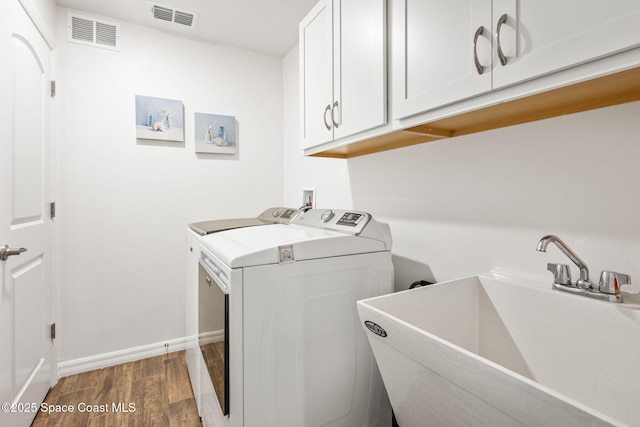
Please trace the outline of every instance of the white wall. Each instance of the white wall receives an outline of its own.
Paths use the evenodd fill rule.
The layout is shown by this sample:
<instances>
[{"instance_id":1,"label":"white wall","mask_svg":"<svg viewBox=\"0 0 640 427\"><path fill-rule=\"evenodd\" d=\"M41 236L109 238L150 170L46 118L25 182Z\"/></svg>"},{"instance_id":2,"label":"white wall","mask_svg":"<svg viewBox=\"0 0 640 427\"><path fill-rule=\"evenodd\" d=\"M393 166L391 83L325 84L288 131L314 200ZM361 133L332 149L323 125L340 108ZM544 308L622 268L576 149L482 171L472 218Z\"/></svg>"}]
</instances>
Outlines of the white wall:
<instances>
[{"instance_id":1,"label":"white wall","mask_svg":"<svg viewBox=\"0 0 640 427\"><path fill-rule=\"evenodd\" d=\"M589 265L592 278L597 281L602 268L631 274L640 286L640 218L637 214L640 204L637 184L640 180L640 124L637 119L640 113L640 102L614 107L471 135L447 141L426 144L350 160L349 167L355 208L374 211L390 222L395 241L395 255L404 271L399 271L397 287L406 288L413 272L432 280L441 281L489 270L498 267L551 279L551 273L546 272L546 262L572 263L555 247L551 245L545 255L535 251L537 241L546 234L557 234ZM573 276L578 278L578 269L573 268Z\"/></svg>"},{"instance_id":2,"label":"white wall","mask_svg":"<svg viewBox=\"0 0 640 427\"><path fill-rule=\"evenodd\" d=\"M255 216L265 207L282 204L282 65L281 58L181 38L140 26L122 22L122 52L116 52L66 42L66 9L58 11L58 95L55 101L60 119L58 140L59 162L59 187L58 214L60 263L58 316L59 360L64 362L182 337L184 333L184 301L186 228L188 223L216 218ZM136 94L182 100L185 107L186 143L136 141L133 99ZM239 154L235 156L194 154L193 121L194 111L235 116L239 124Z\"/></svg>"},{"instance_id":3,"label":"white wall","mask_svg":"<svg viewBox=\"0 0 640 427\"><path fill-rule=\"evenodd\" d=\"M551 280L551 274L546 271L547 262L572 263L552 244L546 254L536 252L537 241L546 234L557 234L590 266L591 276L597 282L601 269L630 273L636 285L626 290L640 292L640 191L637 186L640 181L640 102L562 117L344 160L303 158L299 156L291 129L285 135L286 169L304 171L285 183L285 196L294 193L300 185L321 185L324 192L345 195L344 188L350 189L352 200L344 203L389 222L394 240L394 260L397 290L406 289L415 280L443 281L500 268ZM297 128L297 97L290 95L284 98L288 123ZM285 76L297 73L297 63L285 60ZM297 90L297 83L285 78L285 91ZM341 181L329 181L326 177L337 174ZM573 277L579 277L577 268L573 268ZM347 169L348 177L340 176Z\"/></svg>"}]
</instances>

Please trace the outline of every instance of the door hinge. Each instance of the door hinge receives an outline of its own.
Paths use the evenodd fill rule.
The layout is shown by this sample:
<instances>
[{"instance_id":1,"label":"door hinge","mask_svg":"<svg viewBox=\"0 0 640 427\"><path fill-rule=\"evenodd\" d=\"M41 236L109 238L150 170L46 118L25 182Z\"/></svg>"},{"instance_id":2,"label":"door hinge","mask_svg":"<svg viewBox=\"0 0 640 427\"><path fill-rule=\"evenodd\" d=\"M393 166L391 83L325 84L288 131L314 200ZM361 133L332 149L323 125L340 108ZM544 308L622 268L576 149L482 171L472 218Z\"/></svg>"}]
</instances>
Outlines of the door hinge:
<instances>
[{"instance_id":1,"label":"door hinge","mask_svg":"<svg viewBox=\"0 0 640 427\"><path fill-rule=\"evenodd\" d=\"M52 79L50 89L52 99L53 98L55 98L56 94L56 81Z\"/></svg>"},{"instance_id":2,"label":"door hinge","mask_svg":"<svg viewBox=\"0 0 640 427\"><path fill-rule=\"evenodd\" d=\"M53 323L50 328L50 334L51 340L54 340L56 337L56 325L57 324Z\"/></svg>"},{"instance_id":3,"label":"door hinge","mask_svg":"<svg viewBox=\"0 0 640 427\"><path fill-rule=\"evenodd\" d=\"M53 219L55 218L56 214L56 204L55 202L51 202L50 205L50 218Z\"/></svg>"}]
</instances>

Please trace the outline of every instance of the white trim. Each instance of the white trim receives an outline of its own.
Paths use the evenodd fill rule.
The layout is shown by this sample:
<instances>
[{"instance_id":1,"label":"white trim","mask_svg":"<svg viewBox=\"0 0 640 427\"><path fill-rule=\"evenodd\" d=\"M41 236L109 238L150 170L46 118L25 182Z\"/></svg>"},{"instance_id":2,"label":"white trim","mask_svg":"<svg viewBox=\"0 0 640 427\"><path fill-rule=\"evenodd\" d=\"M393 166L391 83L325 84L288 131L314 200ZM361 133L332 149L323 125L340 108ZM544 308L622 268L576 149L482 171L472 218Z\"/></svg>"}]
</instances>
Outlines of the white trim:
<instances>
[{"instance_id":1,"label":"white trim","mask_svg":"<svg viewBox=\"0 0 640 427\"><path fill-rule=\"evenodd\" d=\"M39 373L46 359L41 358L39 362L36 366L32 371L17 394L12 403L12 404L16 404L21 401L23 397L29 386L33 386L33 380L35 376Z\"/></svg>"},{"instance_id":2,"label":"white trim","mask_svg":"<svg viewBox=\"0 0 640 427\"><path fill-rule=\"evenodd\" d=\"M166 354L187 349L187 343L192 342L193 338L186 337L175 339L127 349L87 357L73 360L58 362L58 377L61 378L71 375L88 371L105 368L111 366Z\"/></svg>"},{"instance_id":3,"label":"white trim","mask_svg":"<svg viewBox=\"0 0 640 427\"><path fill-rule=\"evenodd\" d=\"M204 345L216 342L224 341L224 330L214 331L201 333L198 337L200 345Z\"/></svg>"},{"instance_id":4,"label":"white trim","mask_svg":"<svg viewBox=\"0 0 640 427\"><path fill-rule=\"evenodd\" d=\"M36 8L30 0L17 0L21 5L51 50L55 50L56 46L55 38L46 24L42 17L39 13Z\"/></svg>"}]
</instances>

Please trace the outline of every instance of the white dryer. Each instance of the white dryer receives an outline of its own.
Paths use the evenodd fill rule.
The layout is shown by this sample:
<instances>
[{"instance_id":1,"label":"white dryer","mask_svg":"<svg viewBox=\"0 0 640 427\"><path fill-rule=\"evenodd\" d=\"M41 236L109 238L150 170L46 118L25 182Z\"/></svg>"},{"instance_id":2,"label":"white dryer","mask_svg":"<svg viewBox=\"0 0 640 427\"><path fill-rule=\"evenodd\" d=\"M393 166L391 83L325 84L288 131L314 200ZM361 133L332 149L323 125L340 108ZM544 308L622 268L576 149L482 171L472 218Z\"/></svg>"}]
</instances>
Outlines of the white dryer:
<instances>
[{"instance_id":1,"label":"white dryer","mask_svg":"<svg viewBox=\"0 0 640 427\"><path fill-rule=\"evenodd\" d=\"M332 426L337 427L387 427L391 425L391 408L368 341L360 325L356 307L357 300L393 292L393 268L391 260L391 236L388 225L375 220L368 213L342 210L311 210L302 214L290 223L235 229L202 236L189 232L199 242L200 286L218 295L217 302L198 309L226 314L214 334L225 343L219 350L225 360L210 364L209 375L200 369L200 386L196 398L205 425L230 425L234 427ZM215 393L206 393L215 381Z\"/></svg>"}]
</instances>

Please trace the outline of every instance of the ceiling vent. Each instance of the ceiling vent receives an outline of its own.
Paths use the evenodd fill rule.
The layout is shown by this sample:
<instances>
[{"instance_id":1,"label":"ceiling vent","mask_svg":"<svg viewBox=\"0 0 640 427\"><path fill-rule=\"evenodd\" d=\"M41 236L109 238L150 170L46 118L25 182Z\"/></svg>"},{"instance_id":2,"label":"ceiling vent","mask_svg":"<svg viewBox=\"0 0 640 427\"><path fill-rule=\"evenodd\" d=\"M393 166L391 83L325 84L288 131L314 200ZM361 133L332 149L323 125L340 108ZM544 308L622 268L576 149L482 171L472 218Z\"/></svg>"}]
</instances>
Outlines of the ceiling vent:
<instances>
[{"instance_id":1,"label":"ceiling vent","mask_svg":"<svg viewBox=\"0 0 640 427\"><path fill-rule=\"evenodd\" d=\"M152 14L153 18L164 21L171 22L189 27L194 27L198 18L198 13L185 10L178 10L171 6L166 5L153 2L149 2L151 14Z\"/></svg>"},{"instance_id":2,"label":"ceiling vent","mask_svg":"<svg viewBox=\"0 0 640 427\"><path fill-rule=\"evenodd\" d=\"M67 41L86 45L96 47L120 51L120 25L102 20L69 12L67 18Z\"/></svg>"}]
</instances>

